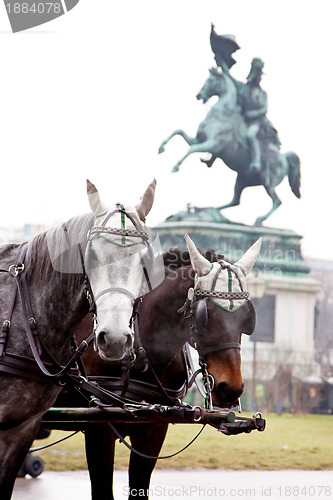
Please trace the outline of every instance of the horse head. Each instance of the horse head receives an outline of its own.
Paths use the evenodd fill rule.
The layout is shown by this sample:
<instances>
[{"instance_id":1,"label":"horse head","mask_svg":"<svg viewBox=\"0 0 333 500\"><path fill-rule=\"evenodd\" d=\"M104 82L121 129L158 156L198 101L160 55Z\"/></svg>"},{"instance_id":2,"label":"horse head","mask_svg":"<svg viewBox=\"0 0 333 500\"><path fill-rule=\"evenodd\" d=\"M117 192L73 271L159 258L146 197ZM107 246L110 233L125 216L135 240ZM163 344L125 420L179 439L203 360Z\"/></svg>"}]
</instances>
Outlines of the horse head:
<instances>
[{"instance_id":1,"label":"horse head","mask_svg":"<svg viewBox=\"0 0 333 500\"><path fill-rule=\"evenodd\" d=\"M210 73L208 78L199 92L196 96L197 100L201 100L205 103L213 96L217 96L219 97L227 91L226 86L225 75L220 71L216 68L212 67L214 68L209 69Z\"/></svg>"},{"instance_id":2,"label":"horse head","mask_svg":"<svg viewBox=\"0 0 333 500\"><path fill-rule=\"evenodd\" d=\"M148 236L143 224L147 215L150 211L154 200L156 181L154 180L148 187L137 206L124 206L119 204L111 208L104 204L96 188L91 182L87 180L87 190L91 209L95 216L94 227L89 231L85 259L85 263L95 302L97 323L96 330L96 345L100 356L104 359L116 360L122 358L132 346L132 334L131 321L134 301L139 296L144 276L143 260L149 252Z\"/></svg>"},{"instance_id":3,"label":"horse head","mask_svg":"<svg viewBox=\"0 0 333 500\"><path fill-rule=\"evenodd\" d=\"M194 294L195 305L192 329L192 343L198 351L200 361L205 364L213 382L212 400L215 405L226 407L235 404L243 392L244 386L241 371L241 360L240 351L241 337L243 333L250 335L254 331L255 323L255 311L253 305L248 298L246 275L251 271L259 252L261 244L261 238L250 247L240 260L233 265L223 260L216 262L212 264L199 253L191 239L186 234L186 238L192 266L196 274Z\"/></svg>"}]
</instances>

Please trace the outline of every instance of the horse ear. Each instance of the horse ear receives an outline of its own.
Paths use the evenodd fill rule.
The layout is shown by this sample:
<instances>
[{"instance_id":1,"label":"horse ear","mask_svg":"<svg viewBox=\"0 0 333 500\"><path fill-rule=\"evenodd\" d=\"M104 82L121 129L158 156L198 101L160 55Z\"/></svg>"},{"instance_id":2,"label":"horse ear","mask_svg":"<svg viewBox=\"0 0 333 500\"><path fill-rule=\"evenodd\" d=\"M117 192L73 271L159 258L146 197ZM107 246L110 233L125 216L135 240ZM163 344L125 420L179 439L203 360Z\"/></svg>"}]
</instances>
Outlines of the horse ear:
<instances>
[{"instance_id":1,"label":"horse ear","mask_svg":"<svg viewBox=\"0 0 333 500\"><path fill-rule=\"evenodd\" d=\"M87 178L87 192L90 206L93 213L97 216L101 215L107 211L107 207L101 200L97 189L94 184L92 184Z\"/></svg>"},{"instance_id":2,"label":"horse ear","mask_svg":"<svg viewBox=\"0 0 333 500\"><path fill-rule=\"evenodd\" d=\"M259 253L261 246L262 240L261 236L245 253L234 265L240 267L246 275L251 271L255 263Z\"/></svg>"},{"instance_id":3,"label":"horse ear","mask_svg":"<svg viewBox=\"0 0 333 500\"><path fill-rule=\"evenodd\" d=\"M185 241L186 241L190 257L192 267L197 274L201 276L209 272L213 265L205 258L200 254L195 245L189 236L185 233Z\"/></svg>"},{"instance_id":4,"label":"horse ear","mask_svg":"<svg viewBox=\"0 0 333 500\"><path fill-rule=\"evenodd\" d=\"M156 179L153 179L153 180L150 184L141 198L139 204L135 207L141 221L145 222L146 218L152 207L154 201L156 184Z\"/></svg>"}]
</instances>

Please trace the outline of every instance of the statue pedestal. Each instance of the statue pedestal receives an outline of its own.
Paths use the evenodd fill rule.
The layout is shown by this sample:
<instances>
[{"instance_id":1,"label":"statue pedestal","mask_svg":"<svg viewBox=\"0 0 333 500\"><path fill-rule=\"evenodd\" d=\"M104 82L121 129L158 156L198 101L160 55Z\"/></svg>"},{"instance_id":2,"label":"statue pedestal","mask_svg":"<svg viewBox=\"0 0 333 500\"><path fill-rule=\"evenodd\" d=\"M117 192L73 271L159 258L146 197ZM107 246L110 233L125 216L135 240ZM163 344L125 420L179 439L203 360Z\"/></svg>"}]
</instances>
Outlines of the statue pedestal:
<instances>
[{"instance_id":1,"label":"statue pedestal","mask_svg":"<svg viewBox=\"0 0 333 500\"><path fill-rule=\"evenodd\" d=\"M163 250L173 247L185 248L184 234L188 233L198 248L213 249L232 262L237 261L243 254L258 238L262 236L262 245L259 257L255 267L262 272L281 274L289 273L296 274L308 274L309 270L302 257L300 247L300 241L302 237L293 231L273 228L250 226L239 224L207 222L191 220L184 221L166 221L155 227L159 235Z\"/></svg>"},{"instance_id":2,"label":"statue pedestal","mask_svg":"<svg viewBox=\"0 0 333 500\"><path fill-rule=\"evenodd\" d=\"M198 248L211 249L224 255L226 259L234 264L258 238L262 237L261 251L253 272L266 280L266 292L263 298L254 300L257 313L257 324L255 332L251 337L244 335L242 340L243 346L242 352L243 374L245 379L252 380L254 367L253 354L256 349L257 380L272 378L280 365L293 365L293 376L304 378L311 374L317 375L319 367L315 361L314 334L316 295L320 290L320 283L309 277L309 269L302 257L300 246L301 236L290 230L234 224L189 220L163 222L154 229L158 232L163 251L173 247L185 248L184 234L188 233Z\"/></svg>"}]
</instances>

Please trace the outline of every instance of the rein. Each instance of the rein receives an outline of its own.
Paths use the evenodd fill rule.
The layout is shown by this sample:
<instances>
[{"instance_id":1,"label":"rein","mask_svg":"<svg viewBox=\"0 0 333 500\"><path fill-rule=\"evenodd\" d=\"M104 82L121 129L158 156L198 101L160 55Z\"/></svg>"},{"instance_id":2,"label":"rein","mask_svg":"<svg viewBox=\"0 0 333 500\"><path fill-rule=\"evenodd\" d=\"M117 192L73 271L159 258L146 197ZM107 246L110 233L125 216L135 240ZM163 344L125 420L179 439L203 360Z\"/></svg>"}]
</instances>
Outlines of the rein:
<instances>
[{"instance_id":1,"label":"rein","mask_svg":"<svg viewBox=\"0 0 333 500\"><path fill-rule=\"evenodd\" d=\"M163 456L151 456L138 451L129 444L119 432L113 424L109 423L108 424L111 429L116 435L119 440L132 452L138 455L143 458L148 459L159 460L164 459L168 459L173 457L176 456L184 451L194 443L194 442L200 435L203 431L206 425L207 424L204 424L197 434L194 437L194 438L181 449L176 452L169 455Z\"/></svg>"}]
</instances>

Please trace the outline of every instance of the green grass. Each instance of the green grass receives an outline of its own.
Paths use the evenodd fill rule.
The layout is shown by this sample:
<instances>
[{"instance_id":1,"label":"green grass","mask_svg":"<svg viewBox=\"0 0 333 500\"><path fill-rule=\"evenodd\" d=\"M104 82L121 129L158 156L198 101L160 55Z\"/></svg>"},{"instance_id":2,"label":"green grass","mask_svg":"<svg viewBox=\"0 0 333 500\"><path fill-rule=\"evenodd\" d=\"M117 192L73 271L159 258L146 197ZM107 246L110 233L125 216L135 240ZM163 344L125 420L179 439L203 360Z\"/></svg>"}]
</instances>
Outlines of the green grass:
<instances>
[{"instance_id":1,"label":"green grass","mask_svg":"<svg viewBox=\"0 0 333 500\"><path fill-rule=\"evenodd\" d=\"M179 455L171 459L158 461L157 468L196 468L200 467L212 469L223 468L240 470L245 469L277 470L282 469L310 469L314 470L333 469L333 449L332 445L333 431L333 417L321 415L306 415L302 416L269 414L265 416L267 423L266 430L262 432L254 431L250 434L243 434L236 436L225 436L211 427L207 426L196 442L189 448ZM37 453L45 460L45 470L78 470L87 468L84 449L84 436L80 433L61 444ZM169 425L168 435L162 450L162 455L166 455L174 452L183 447L197 433L201 426L190 424ZM116 450L116 469L127 469L129 452L124 445L117 443ZM37 446L45 442L54 440L66 434L59 431L53 431L49 439L44 441L35 441Z\"/></svg>"}]
</instances>

